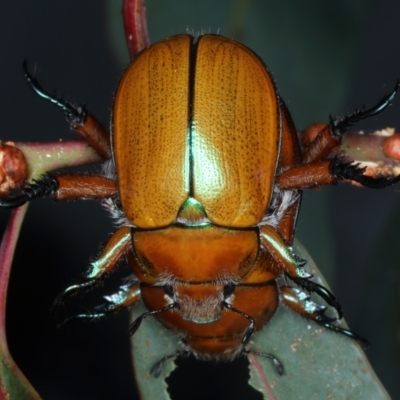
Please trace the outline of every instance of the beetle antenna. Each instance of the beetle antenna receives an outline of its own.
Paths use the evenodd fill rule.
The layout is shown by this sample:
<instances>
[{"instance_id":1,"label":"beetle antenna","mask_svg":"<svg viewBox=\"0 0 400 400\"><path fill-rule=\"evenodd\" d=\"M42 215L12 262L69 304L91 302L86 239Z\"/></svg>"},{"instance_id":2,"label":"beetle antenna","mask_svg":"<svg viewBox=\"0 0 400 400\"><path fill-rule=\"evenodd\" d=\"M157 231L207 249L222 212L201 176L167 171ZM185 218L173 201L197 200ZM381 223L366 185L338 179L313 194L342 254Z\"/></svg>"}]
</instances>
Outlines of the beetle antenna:
<instances>
[{"instance_id":1,"label":"beetle antenna","mask_svg":"<svg viewBox=\"0 0 400 400\"><path fill-rule=\"evenodd\" d=\"M263 357L271 359L278 374L282 376L284 373L284 368L281 362L274 356L270 354L266 353L259 352L243 348L243 353L248 354L252 354Z\"/></svg>"},{"instance_id":2,"label":"beetle antenna","mask_svg":"<svg viewBox=\"0 0 400 400\"><path fill-rule=\"evenodd\" d=\"M246 344L249 340L254 331L255 327L255 322L254 318L247 314L233 307L232 305L225 301L223 301L222 305L226 308L233 312L234 312L244 317L249 320L250 323L245 332L242 339L242 345Z\"/></svg>"},{"instance_id":3,"label":"beetle antenna","mask_svg":"<svg viewBox=\"0 0 400 400\"><path fill-rule=\"evenodd\" d=\"M149 316L150 316L163 312L171 310L178 307L178 303L175 302L162 309L151 311L146 312L141 315L136 319L135 319L129 327L129 335L131 336L136 332L140 325L143 320Z\"/></svg>"}]
</instances>

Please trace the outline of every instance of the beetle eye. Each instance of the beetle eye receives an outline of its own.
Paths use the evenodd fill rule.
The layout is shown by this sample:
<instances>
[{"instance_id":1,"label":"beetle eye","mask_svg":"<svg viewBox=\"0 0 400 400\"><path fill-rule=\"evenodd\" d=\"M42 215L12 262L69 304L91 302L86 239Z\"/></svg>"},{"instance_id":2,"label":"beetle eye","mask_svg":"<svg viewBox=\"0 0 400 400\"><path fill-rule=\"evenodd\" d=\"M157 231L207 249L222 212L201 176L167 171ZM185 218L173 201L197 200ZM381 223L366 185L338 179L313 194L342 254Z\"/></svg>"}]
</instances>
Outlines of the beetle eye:
<instances>
[{"instance_id":1,"label":"beetle eye","mask_svg":"<svg viewBox=\"0 0 400 400\"><path fill-rule=\"evenodd\" d=\"M232 283L230 283L224 286L223 296L224 294L224 299L226 299L232 295L234 291L236 286Z\"/></svg>"},{"instance_id":2,"label":"beetle eye","mask_svg":"<svg viewBox=\"0 0 400 400\"><path fill-rule=\"evenodd\" d=\"M172 298L174 294L172 285L164 285L164 290L167 295Z\"/></svg>"}]
</instances>

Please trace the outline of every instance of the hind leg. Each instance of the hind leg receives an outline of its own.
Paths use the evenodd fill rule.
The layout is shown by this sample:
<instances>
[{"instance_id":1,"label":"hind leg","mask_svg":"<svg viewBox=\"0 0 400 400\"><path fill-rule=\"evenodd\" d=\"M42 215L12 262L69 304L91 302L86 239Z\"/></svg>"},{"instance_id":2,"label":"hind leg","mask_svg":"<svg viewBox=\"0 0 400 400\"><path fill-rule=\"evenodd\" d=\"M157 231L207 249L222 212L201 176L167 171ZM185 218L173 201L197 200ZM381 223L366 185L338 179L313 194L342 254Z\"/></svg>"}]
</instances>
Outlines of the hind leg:
<instances>
[{"instance_id":1,"label":"hind leg","mask_svg":"<svg viewBox=\"0 0 400 400\"><path fill-rule=\"evenodd\" d=\"M340 333L358 341L364 348L369 346L369 342L357 334L347 329L341 328L338 326L331 323L337 319L325 315L326 307L317 304L311 301L309 295L297 288L286 286L281 286L280 289L282 302L294 311L305 317L310 319L330 330Z\"/></svg>"},{"instance_id":2,"label":"hind leg","mask_svg":"<svg viewBox=\"0 0 400 400\"><path fill-rule=\"evenodd\" d=\"M95 311L91 312L82 313L74 315L63 320L58 326L61 326L72 321L81 320L87 320L92 321L96 320L103 319L117 312L123 308L128 307L137 303L141 298L140 284L137 282L135 282L130 285L121 286L118 292L108 296L103 297L106 299L107 303L102 305L95 308Z\"/></svg>"}]
</instances>

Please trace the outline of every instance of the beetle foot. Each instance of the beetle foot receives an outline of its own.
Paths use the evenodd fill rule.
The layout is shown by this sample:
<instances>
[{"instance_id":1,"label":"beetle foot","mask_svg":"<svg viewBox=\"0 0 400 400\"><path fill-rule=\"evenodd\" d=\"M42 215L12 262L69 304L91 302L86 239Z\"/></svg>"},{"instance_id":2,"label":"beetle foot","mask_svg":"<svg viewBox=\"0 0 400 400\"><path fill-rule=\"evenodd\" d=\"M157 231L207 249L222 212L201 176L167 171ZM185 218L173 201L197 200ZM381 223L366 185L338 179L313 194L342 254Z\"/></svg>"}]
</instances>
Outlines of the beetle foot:
<instances>
[{"instance_id":1,"label":"beetle foot","mask_svg":"<svg viewBox=\"0 0 400 400\"><path fill-rule=\"evenodd\" d=\"M355 164L351 161L346 161L345 157L340 157L336 156L332 161L330 168L330 173L337 178L338 182L346 179L355 180L359 179L360 176L362 176L366 169L366 167L360 167L360 163Z\"/></svg>"},{"instance_id":2,"label":"beetle foot","mask_svg":"<svg viewBox=\"0 0 400 400\"><path fill-rule=\"evenodd\" d=\"M57 324L57 328L59 328L71 322L78 321L93 321L106 318L110 314L111 310L110 312L90 312L77 314L66 318L59 323Z\"/></svg>"},{"instance_id":3,"label":"beetle foot","mask_svg":"<svg viewBox=\"0 0 400 400\"><path fill-rule=\"evenodd\" d=\"M337 177L338 181L345 180L345 179L352 180L359 183L364 186L371 188L383 188L394 184L400 181L400 175L396 176L389 176L379 175L375 177L364 175L366 167L360 167L361 163L356 163L345 161L343 157L335 157L332 162L330 169L331 174Z\"/></svg>"},{"instance_id":4,"label":"beetle foot","mask_svg":"<svg viewBox=\"0 0 400 400\"><path fill-rule=\"evenodd\" d=\"M0 207L3 208L15 208L19 207L23 205L30 200L28 196L24 193L22 193L16 196L7 196L0 198Z\"/></svg>"},{"instance_id":5,"label":"beetle foot","mask_svg":"<svg viewBox=\"0 0 400 400\"><path fill-rule=\"evenodd\" d=\"M296 265L296 269L297 275L298 277L304 279L308 279L312 277L313 275L304 269L304 267L307 263L307 260L301 258L295 254L293 252L293 257L295 261Z\"/></svg>"},{"instance_id":6,"label":"beetle foot","mask_svg":"<svg viewBox=\"0 0 400 400\"><path fill-rule=\"evenodd\" d=\"M319 295L322 299L326 301L327 304L335 308L338 314L338 319L341 319L343 316L343 312L342 308L340 304L332 293L328 289L321 285L307 279L299 278L295 279L291 278L294 282L307 291L315 293Z\"/></svg>"},{"instance_id":7,"label":"beetle foot","mask_svg":"<svg viewBox=\"0 0 400 400\"><path fill-rule=\"evenodd\" d=\"M70 122L71 126L82 124L82 123L86 117L87 112L84 106L76 106L67 101L60 97L55 95L51 95L44 90L36 78L29 72L27 64L27 60L23 60L23 68L25 76L29 84L34 92L41 97L46 100L53 104L59 108L64 112L67 117L67 120Z\"/></svg>"},{"instance_id":8,"label":"beetle foot","mask_svg":"<svg viewBox=\"0 0 400 400\"><path fill-rule=\"evenodd\" d=\"M178 357L180 357L184 355L188 355L190 353L187 351L179 351L175 353L165 356L161 359L155 364L153 366L150 371L150 374L157 378L161 375L163 364L166 361L171 358Z\"/></svg>"},{"instance_id":9,"label":"beetle foot","mask_svg":"<svg viewBox=\"0 0 400 400\"><path fill-rule=\"evenodd\" d=\"M78 284L72 285L65 289L56 299L53 304L52 308L55 309L59 308L68 298L74 295L83 290L87 290L93 287L99 283L99 281L94 279Z\"/></svg>"},{"instance_id":10,"label":"beetle foot","mask_svg":"<svg viewBox=\"0 0 400 400\"><path fill-rule=\"evenodd\" d=\"M129 329L128 331L130 336L133 336L136 332L140 326L142 321L143 321L143 317L141 316L136 319L130 324Z\"/></svg>"},{"instance_id":11,"label":"beetle foot","mask_svg":"<svg viewBox=\"0 0 400 400\"><path fill-rule=\"evenodd\" d=\"M363 348L364 349L368 348L370 345L369 341L361 336L352 331L348 329L340 328L339 326L331 324L330 322L319 321L316 319L315 321L320 325L325 327L326 328L335 332L340 333L349 337L357 341Z\"/></svg>"},{"instance_id":12,"label":"beetle foot","mask_svg":"<svg viewBox=\"0 0 400 400\"><path fill-rule=\"evenodd\" d=\"M168 305L168 306L161 309L156 310L152 311L148 311L142 314L132 322L130 326L128 331L130 336L132 336L137 330L140 326L142 321L149 316L151 316L162 312L169 311L173 309L178 307L178 303L172 303Z\"/></svg>"},{"instance_id":13,"label":"beetle foot","mask_svg":"<svg viewBox=\"0 0 400 400\"><path fill-rule=\"evenodd\" d=\"M364 175L360 175L357 179L353 179L357 182L364 186L371 188L385 188L385 187L393 185L400 181L400 175L396 176L387 176L379 175L376 177L372 177Z\"/></svg>"},{"instance_id":14,"label":"beetle foot","mask_svg":"<svg viewBox=\"0 0 400 400\"><path fill-rule=\"evenodd\" d=\"M334 118L330 117L330 125L331 131L335 137L340 137L344 133L353 125L364 119L368 118L377 114L381 112L389 106L393 100L400 86L399 80L397 80L394 88L392 92L382 97L382 99L374 106L369 109L360 109L348 114L343 118Z\"/></svg>"},{"instance_id":15,"label":"beetle foot","mask_svg":"<svg viewBox=\"0 0 400 400\"><path fill-rule=\"evenodd\" d=\"M267 358L271 359L278 374L281 376L284 374L284 368L281 362L274 356L268 353L257 352L255 351L244 348L243 351L243 353L248 354L252 354L266 358Z\"/></svg>"},{"instance_id":16,"label":"beetle foot","mask_svg":"<svg viewBox=\"0 0 400 400\"><path fill-rule=\"evenodd\" d=\"M330 317L327 315L325 313L327 309L325 306L320 306L315 305L319 308L314 312L314 320L319 323L331 323L337 320L338 319L334 317Z\"/></svg>"},{"instance_id":17,"label":"beetle foot","mask_svg":"<svg viewBox=\"0 0 400 400\"><path fill-rule=\"evenodd\" d=\"M154 364L150 371L150 375L152 375L156 378L158 378L160 375L162 371L163 364L163 360L161 360Z\"/></svg>"},{"instance_id":18,"label":"beetle foot","mask_svg":"<svg viewBox=\"0 0 400 400\"><path fill-rule=\"evenodd\" d=\"M37 197L48 197L52 196L54 192L58 191L58 183L55 177L49 174L46 174L38 180L34 180L32 184L29 184L21 188L21 193L15 196L8 196L0 198L0 207L9 208L14 208L19 207Z\"/></svg>"}]
</instances>

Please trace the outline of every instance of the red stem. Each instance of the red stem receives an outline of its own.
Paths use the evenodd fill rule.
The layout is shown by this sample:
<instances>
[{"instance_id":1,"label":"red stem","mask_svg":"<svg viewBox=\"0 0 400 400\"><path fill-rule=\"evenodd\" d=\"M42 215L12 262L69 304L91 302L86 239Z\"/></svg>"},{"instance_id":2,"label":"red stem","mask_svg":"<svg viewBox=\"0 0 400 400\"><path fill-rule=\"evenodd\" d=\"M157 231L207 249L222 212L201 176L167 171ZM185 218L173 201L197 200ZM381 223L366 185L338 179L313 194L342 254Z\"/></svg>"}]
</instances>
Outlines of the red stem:
<instances>
[{"instance_id":1,"label":"red stem","mask_svg":"<svg viewBox=\"0 0 400 400\"><path fill-rule=\"evenodd\" d=\"M268 399L271 400L277 400L277 398L274 393L272 388L269 383L267 377L263 368L260 364L257 358L254 354L249 354L248 359L249 357L250 365L258 376L263 389L264 389L264 393L268 394Z\"/></svg>"},{"instance_id":2,"label":"red stem","mask_svg":"<svg viewBox=\"0 0 400 400\"><path fill-rule=\"evenodd\" d=\"M148 46L150 42L148 32L147 26L146 9L145 0L123 0L123 14L125 33L129 54L131 58L135 57L141 50Z\"/></svg>"},{"instance_id":3,"label":"red stem","mask_svg":"<svg viewBox=\"0 0 400 400\"><path fill-rule=\"evenodd\" d=\"M8 224L3 236L0 247L0 348L3 353L8 352L5 328L6 329L5 319L6 313L6 306L7 292L10 272L15 249L18 239L20 230L28 205L27 203L23 206L15 209L13 209Z\"/></svg>"}]
</instances>

